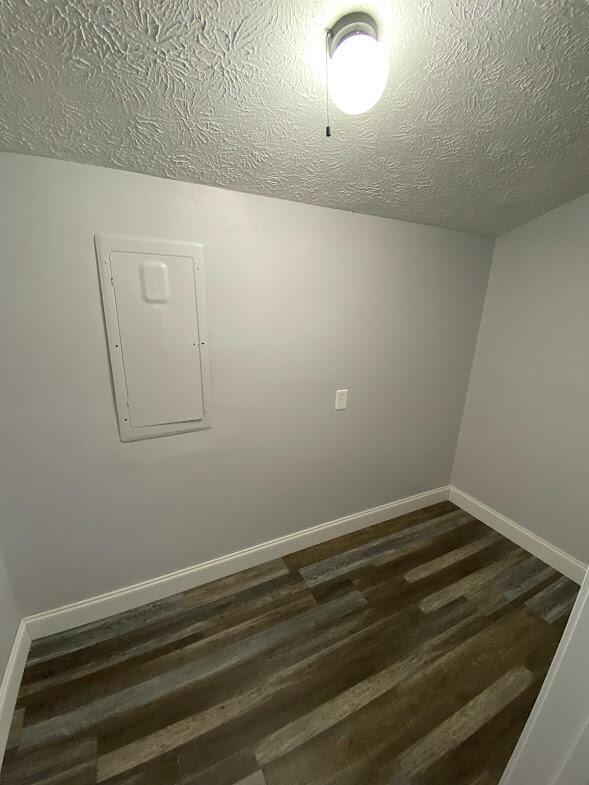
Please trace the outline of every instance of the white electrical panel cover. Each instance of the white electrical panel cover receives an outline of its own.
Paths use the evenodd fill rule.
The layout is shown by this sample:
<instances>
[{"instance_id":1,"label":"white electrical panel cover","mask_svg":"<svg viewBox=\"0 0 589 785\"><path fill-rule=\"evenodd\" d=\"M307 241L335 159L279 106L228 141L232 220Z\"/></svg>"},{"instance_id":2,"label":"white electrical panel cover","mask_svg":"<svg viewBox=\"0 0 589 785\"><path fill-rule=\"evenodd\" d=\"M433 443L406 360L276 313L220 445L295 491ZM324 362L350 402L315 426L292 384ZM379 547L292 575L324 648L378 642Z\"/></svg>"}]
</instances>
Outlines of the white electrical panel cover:
<instances>
[{"instance_id":1,"label":"white electrical panel cover","mask_svg":"<svg viewBox=\"0 0 589 785\"><path fill-rule=\"evenodd\" d=\"M96 235L95 239L120 435L123 442L210 427L211 413L202 246L198 244L138 237Z\"/></svg>"}]
</instances>

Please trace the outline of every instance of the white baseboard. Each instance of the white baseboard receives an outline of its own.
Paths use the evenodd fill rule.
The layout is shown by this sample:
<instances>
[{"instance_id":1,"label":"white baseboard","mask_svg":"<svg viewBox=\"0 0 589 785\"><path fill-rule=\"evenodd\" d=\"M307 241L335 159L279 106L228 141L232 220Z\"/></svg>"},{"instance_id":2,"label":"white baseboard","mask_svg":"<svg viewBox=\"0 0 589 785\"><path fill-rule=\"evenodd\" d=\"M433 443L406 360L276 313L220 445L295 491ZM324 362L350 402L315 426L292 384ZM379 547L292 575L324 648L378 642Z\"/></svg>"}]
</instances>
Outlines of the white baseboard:
<instances>
[{"instance_id":1,"label":"white baseboard","mask_svg":"<svg viewBox=\"0 0 589 785\"><path fill-rule=\"evenodd\" d=\"M17 630L11 651L0 686L0 768L2 762L7 743L14 710L31 642L26 622L22 619Z\"/></svg>"},{"instance_id":2,"label":"white baseboard","mask_svg":"<svg viewBox=\"0 0 589 785\"><path fill-rule=\"evenodd\" d=\"M248 568L331 539L420 509L448 499L449 487L445 486L372 508L315 526L181 570L118 590L52 610L25 617L20 623L0 687L0 766L3 757L22 676L32 640L106 618Z\"/></svg>"},{"instance_id":3,"label":"white baseboard","mask_svg":"<svg viewBox=\"0 0 589 785\"><path fill-rule=\"evenodd\" d=\"M587 566L575 558L469 495L452 486L444 486L324 523L150 580L56 609L26 617L20 623L4 676L0 685L0 765L5 748L15 704L30 645L32 640L100 620L257 565L288 554L449 499L456 505L578 583L582 582Z\"/></svg>"},{"instance_id":4,"label":"white baseboard","mask_svg":"<svg viewBox=\"0 0 589 785\"><path fill-rule=\"evenodd\" d=\"M92 598L25 618L27 629L32 639L60 632L114 615L195 587L205 583L331 539L420 509L448 499L449 487L444 486L321 524L153 579Z\"/></svg>"},{"instance_id":5,"label":"white baseboard","mask_svg":"<svg viewBox=\"0 0 589 785\"><path fill-rule=\"evenodd\" d=\"M587 569L587 565L505 516L471 496L450 485L449 500L459 507L492 528L547 564L579 584L583 582Z\"/></svg>"}]
</instances>

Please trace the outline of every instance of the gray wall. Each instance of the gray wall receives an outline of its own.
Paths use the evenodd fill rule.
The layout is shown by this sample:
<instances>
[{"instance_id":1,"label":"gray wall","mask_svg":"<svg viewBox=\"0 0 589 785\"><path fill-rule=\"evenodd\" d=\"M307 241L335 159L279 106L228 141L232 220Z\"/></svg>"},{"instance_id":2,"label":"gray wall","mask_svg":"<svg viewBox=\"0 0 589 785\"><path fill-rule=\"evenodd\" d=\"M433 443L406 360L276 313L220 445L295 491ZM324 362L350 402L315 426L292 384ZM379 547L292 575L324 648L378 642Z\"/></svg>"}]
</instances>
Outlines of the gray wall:
<instances>
[{"instance_id":1,"label":"gray wall","mask_svg":"<svg viewBox=\"0 0 589 785\"><path fill-rule=\"evenodd\" d=\"M589 278L589 194L551 212L503 236L497 240L453 474L453 484L581 560L589 561L589 522L587 514L587 487L589 480Z\"/></svg>"},{"instance_id":2,"label":"gray wall","mask_svg":"<svg viewBox=\"0 0 589 785\"><path fill-rule=\"evenodd\" d=\"M0 552L0 681L1 683L4 671L10 652L18 625L20 620L20 616L1 550Z\"/></svg>"},{"instance_id":3,"label":"gray wall","mask_svg":"<svg viewBox=\"0 0 589 785\"><path fill-rule=\"evenodd\" d=\"M1 478L5 523L0 537L11 565L17 595L27 613L92 596L357 511L448 484L489 270L492 241L467 234L69 163L5 154L0 157L0 215L3 250L3 281L0 290L3 425ZM92 238L95 232L147 235L191 240L204 243L215 429L123 445L118 439ZM350 388L348 412L333 412L335 389Z\"/></svg>"}]
</instances>

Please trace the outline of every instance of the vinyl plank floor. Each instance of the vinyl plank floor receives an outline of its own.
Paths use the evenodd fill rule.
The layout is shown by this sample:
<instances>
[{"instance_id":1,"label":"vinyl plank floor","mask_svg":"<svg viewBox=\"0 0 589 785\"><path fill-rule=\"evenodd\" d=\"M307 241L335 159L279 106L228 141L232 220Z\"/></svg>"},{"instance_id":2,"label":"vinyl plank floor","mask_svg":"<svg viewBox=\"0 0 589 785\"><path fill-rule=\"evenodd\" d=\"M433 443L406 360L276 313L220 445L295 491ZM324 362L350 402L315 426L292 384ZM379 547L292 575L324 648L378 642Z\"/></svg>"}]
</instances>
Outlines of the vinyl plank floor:
<instances>
[{"instance_id":1,"label":"vinyl plank floor","mask_svg":"<svg viewBox=\"0 0 589 785\"><path fill-rule=\"evenodd\" d=\"M2 785L382 785L496 785L538 693L577 594L577 585L449 503L445 502L321 544L129 612L34 642L27 661L0 779Z\"/></svg>"}]
</instances>

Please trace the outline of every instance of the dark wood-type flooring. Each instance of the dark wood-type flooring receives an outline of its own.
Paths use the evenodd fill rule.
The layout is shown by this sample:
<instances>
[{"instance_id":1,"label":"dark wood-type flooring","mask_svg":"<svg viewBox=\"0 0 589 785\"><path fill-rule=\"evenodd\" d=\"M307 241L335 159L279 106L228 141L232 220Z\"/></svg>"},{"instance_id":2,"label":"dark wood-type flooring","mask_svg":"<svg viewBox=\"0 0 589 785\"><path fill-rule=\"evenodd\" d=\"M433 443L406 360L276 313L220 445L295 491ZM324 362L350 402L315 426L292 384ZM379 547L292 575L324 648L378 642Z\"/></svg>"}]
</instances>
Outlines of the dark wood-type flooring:
<instances>
[{"instance_id":1,"label":"dark wood-type flooring","mask_svg":"<svg viewBox=\"0 0 589 785\"><path fill-rule=\"evenodd\" d=\"M540 688L577 593L577 585L447 502L348 535L104 621L33 642L23 680L0 780L3 785L383 785L494 785L499 779Z\"/></svg>"}]
</instances>

